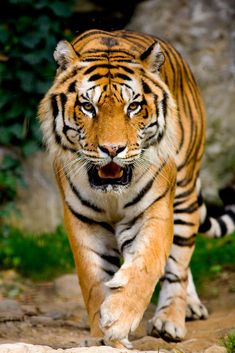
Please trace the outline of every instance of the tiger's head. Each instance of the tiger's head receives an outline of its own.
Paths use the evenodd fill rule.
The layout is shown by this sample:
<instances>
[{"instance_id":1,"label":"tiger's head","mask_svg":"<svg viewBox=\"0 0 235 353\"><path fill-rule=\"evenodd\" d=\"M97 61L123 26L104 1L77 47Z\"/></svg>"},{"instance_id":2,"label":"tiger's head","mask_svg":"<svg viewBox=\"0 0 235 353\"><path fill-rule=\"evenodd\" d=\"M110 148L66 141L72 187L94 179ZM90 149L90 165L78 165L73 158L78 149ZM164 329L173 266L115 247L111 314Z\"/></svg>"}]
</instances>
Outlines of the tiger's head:
<instances>
[{"instance_id":1,"label":"tiger's head","mask_svg":"<svg viewBox=\"0 0 235 353\"><path fill-rule=\"evenodd\" d=\"M141 53L133 53L131 46L124 40L112 36L106 31L103 35L84 44L79 38L71 44L66 41L59 42L55 51L54 56L58 64L57 74L54 83L40 104L39 115L46 143L54 156L63 160L64 167L73 165L85 169L92 187L104 190L111 185L113 189L117 188L126 187L131 183L134 171L138 169L145 160L150 164L157 158L162 159L167 158L169 154L174 148L174 142L176 118L174 101L166 85L160 77L159 70L164 61L164 56L158 43L154 42Z\"/></svg>"}]
</instances>

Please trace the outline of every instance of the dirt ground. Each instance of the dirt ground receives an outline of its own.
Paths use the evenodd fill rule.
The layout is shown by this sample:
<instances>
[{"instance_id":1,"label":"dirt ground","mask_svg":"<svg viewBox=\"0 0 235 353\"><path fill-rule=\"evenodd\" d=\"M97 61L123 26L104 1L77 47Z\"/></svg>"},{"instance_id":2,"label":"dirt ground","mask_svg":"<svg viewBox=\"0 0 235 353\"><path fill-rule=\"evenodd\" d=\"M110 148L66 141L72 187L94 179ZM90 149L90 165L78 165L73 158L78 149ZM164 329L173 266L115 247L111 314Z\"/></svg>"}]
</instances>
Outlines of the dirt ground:
<instances>
[{"instance_id":1,"label":"dirt ground","mask_svg":"<svg viewBox=\"0 0 235 353\"><path fill-rule=\"evenodd\" d=\"M53 281L36 283L29 280L20 278L14 271L0 272L0 344L18 342L46 345L55 349L76 347L80 345L81 341L89 337L89 330L86 313L77 280L76 275L72 274L62 276ZM146 321L154 313L154 305L150 305L139 327L131 339L136 349L140 350L177 349L184 353L202 353L212 345L222 345L221 338L231 331L235 331L235 273L230 270L222 273L220 277L204 286L203 295L203 300L210 312L209 320L191 322L187 323L188 334L182 343L168 343L156 338L146 336Z\"/></svg>"}]
</instances>

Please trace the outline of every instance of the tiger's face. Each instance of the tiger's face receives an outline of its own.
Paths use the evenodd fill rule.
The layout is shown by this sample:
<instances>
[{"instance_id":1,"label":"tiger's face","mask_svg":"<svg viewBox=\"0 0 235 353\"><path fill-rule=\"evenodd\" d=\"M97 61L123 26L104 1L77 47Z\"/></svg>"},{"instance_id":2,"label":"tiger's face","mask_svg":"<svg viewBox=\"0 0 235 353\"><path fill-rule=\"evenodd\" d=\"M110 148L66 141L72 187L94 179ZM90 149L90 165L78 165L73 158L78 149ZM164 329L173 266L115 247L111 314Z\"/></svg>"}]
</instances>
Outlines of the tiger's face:
<instances>
[{"instance_id":1,"label":"tiger's face","mask_svg":"<svg viewBox=\"0 0 235 353\"><path fill-rule=\"evenodd\" d=\"M165 134L168 116L170 112L172 99L166 86L161 80L158 74L154 74L139 60L132 59L121 62L113 57L102 57L96 61L90 60L85 57L81 58L66 59L64 54L66 50L73 50L67 41L65 50L63 41L63 50L58 48L54 57L59 56L58 51L63 52L57 60L61 65L54 85L45 97L41 107L45 107L45 99L46 99L53 118L51 125L43 121L44 135L48 135L48 129L53 130L52 134L58 148L73 155L73 159L76 159L85 166L91 186L95 188L105 189L111 185L114 189L128 186L131 182L134 168L138 168L150 146L159 145Z\"/></svg>"}]
</instances>

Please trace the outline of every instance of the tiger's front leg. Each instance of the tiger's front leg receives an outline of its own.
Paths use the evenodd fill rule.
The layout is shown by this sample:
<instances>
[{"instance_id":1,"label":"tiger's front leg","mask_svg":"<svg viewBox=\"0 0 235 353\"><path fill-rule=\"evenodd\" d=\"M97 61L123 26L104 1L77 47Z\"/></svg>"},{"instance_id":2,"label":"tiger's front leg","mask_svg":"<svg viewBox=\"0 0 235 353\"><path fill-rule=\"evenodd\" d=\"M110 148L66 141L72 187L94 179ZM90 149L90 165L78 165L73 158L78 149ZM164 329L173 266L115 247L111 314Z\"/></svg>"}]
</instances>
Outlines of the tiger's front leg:
<instances>
[{"instance_id":1,"label":"tiger's front leg","mask_svg":"<svg viewBox=\"0 0 235 353\"><path fill-rule=\"evenodd\" d=\"M64 210L65 225L68 235L74 258L81 288L89 319L91 334L93 337L102 338L103 334L100 328L99 322L100 318L100 306L109 290L107 286L104 283L110 279L118 269L120 263L116 240L109 224L98 224L90 222L85 218L81 220L78 214L71 212L71 210L65 203Z\"/></svg>"},{"instance_id":2,"label":"tiger's front leg","mask_svg":"<svg viewBox=\"0 0 235 353\"><path fill-rule=\"evenodd\" d=\"M124 263L111 280L107 281L106 285L110 290L101 306L100 315L100 324L106 341L110 343L119 341L124 342L128 340L128 335L136 329L150 300L156 284L163 273L167 258L171 249L173 234L173 221L172 192L168 191L166 195L148 208L135 222L119 225L117 232L118 244L123 253ZM126 238L128 232L128 240L122 240ZM132 234L132 238L130 240L130 234Z\"/></svg>"}]
</instances>

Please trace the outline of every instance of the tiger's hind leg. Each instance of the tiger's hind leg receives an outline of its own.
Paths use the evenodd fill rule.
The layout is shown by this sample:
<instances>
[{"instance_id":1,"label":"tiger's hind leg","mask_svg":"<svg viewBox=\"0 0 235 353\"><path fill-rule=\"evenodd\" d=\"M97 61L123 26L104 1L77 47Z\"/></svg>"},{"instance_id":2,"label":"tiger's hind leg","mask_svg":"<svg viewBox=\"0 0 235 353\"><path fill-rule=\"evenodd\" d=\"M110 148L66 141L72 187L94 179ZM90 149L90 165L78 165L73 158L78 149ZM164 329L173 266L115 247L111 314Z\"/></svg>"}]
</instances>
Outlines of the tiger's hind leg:
<instances>
[{"instance_id":1,"label":"tiger's hind leg","mask_svg":"<svg viewBox=\"0 0 235 353\"><path fill-rule=\"evenodd\" d=\"M196 290L193 280L192 274L189 268L188 272L188 276L187 297L186 318L188 320L198 320L207 319L208 317L208 313L207 309L203 303L201 302Z\"/></svg>"},{"instance_id":2,"label":"tiger's hind leg","mask_svg":"<svg viewBox=\"0 0 235 353\"><path fill-rule=\"evenodd\" d=\"M181 202L178 202L178 206L175 206L174 213L174 237L172 249L166 265L164 277L162 279L162 285L156 312L153 318L149 323L148 330L149 334L159 337L159 336L169 341L179 341L183 339L186 333L185 323L187 302L188 274L188 270L195 243L195 239L199 224L199 212L196 192L192 192L189 197Z\"/></svg>"}]
</instances>

